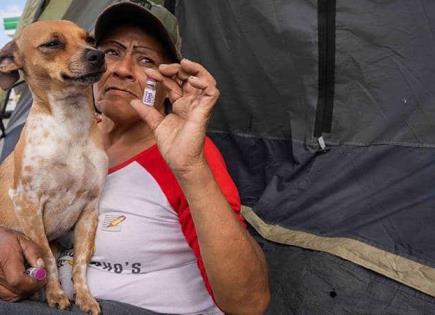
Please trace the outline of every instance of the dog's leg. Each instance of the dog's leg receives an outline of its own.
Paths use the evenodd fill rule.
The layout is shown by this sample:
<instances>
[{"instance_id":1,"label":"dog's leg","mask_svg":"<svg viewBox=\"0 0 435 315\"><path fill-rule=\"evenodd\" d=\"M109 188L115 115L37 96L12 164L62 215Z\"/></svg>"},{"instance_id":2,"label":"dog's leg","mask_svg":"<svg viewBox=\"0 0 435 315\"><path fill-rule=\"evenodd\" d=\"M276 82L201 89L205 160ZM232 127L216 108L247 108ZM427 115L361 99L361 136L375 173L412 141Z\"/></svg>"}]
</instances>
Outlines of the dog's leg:
<instances>
[{"instance_id":1,"label":"dog's leg","mask_svg":"<svg viewBox=\"0 0 435 315\"><path fill-rule=\"evenodd\" d=\"M82 311L95 315L100 314L101 310L99 304L91 294L86 279L86 270L87 266L90 261L94 251L95 234L96 232L98 216L98 201L94 199L81 214L76 224L74 231L74 252L73 275L73 282L75 293L75 303L79 306Z\"/></svg>"},{"instance_id":2,"label":"dog's leg","mask_svg":"<svg viewBox=\"0 0 435 315\"><path fill-rule=\"evenodd\" d=\"M45 288L47 303L52 307L58 306L61 309L66 309L71 305L68 298L62 289L59 282L56 261L50 249L50 246L45 233L43 218L43 210L46 200L40 199L38 204L29 200L28 198L17 195L13 195L13 200L15 207L16 214L24 234L41 247L46 268L48 273L47 283Z\"/></svg>"}]
</instances>

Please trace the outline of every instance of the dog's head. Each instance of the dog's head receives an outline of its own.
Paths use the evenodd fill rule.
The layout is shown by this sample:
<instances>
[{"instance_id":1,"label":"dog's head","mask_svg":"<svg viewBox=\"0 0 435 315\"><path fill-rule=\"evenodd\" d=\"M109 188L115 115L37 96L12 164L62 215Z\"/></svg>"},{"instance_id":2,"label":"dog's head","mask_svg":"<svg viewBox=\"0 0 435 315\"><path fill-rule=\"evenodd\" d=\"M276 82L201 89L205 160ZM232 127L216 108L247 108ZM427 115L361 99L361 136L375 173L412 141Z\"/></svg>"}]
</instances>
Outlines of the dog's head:
<instances>
[{"instance_id":1,"label":"dog's head","mask_svg":"<svg viewBox=\"0 0 435 315\"><path fill-rule=\"evenodd\" d=\"M11 87L19 77L18 69L23 71L28 82L44 89L59 89L74 86L81 89L85 85L89 85L99 80L106 69L104 53L94 48L93 38L85 31L72 22L60 21L41 21L31 24L24 29L17 39L10 42L0 50L0 87L5 90Z\"/></svg>"}]
</instances>

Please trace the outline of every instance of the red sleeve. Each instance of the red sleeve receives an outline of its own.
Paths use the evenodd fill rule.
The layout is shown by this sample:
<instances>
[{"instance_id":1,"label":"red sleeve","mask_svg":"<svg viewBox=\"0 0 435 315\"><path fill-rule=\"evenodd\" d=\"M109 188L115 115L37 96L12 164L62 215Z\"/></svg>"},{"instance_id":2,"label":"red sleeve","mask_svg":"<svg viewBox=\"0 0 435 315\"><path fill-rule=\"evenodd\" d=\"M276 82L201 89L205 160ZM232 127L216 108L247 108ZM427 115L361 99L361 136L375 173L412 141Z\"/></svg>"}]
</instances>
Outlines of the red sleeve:
<instances>
[{"instance_id":1,"label":"red sleeve","mask_svg":"<svg viewBox=\"0 0 435 315\"><path fill-rule=\"evenodd\" d=\"M206 159L214 177L217 182L219 187L229 203L231 207L236 214L240 222L245 226L244 220L240 213L241 207L241 203L238 191L235 184L227 170L225 162L220 152L216 146L210 138L206 138L204 151Z\"/></svg>"},{"instance_id":2,"label":"red sleeve","mask_svg":"<svg viewBox=\"0 0 435 315\"><path fill-rule=\"evenodd\" d=\"M206 138L204 151L206 159L213 174L221 190L241 223L246 226L240 213L240 207L241 203L237 188L234 183L227 170L223 157L213 142L208 138ZM191 247L197 259L197 263L204 281L206 288L213 298L213 293L209 282L201 256L196 232L189 208L185 199L184 194L183 196L184 200L182 208L178 209L179 213L179 217L183 233L187 241Z\"/></svg>"},{"instance_id":3,"label":"red sleeve","mask_svg":"<svg viewBox=\"0 0 435 315\"><path fill-rule=\"evenodd\" d=\"M174 176L160 154L161 153L155 152L159 154L149 155L145 158L139 160L142 165L146 165L146 169L150 172L160 185L173 209L178 213L181 228L186 240L193 251L197 259L197 263L207 289L213 298L212 290L206 274L203 262L201 257L198 240L194 224L186 198ZM236 187L227 170L223 157L213 142L208 138L206 138L204 152L207 161L214 177L227 200L243 226L246 226L240 213L241 204L239 195ZM158 151L156 147L152 149Z\"/></svg>"}]
</instances>

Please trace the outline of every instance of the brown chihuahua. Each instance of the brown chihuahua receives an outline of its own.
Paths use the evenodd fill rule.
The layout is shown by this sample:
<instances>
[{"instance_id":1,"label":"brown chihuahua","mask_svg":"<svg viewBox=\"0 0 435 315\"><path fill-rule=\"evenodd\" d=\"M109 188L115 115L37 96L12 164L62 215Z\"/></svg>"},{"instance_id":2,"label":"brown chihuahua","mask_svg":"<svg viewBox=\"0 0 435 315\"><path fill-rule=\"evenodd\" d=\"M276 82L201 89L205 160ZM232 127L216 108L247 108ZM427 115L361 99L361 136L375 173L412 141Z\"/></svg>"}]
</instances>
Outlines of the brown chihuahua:
<instances>
[{"instance_id":1,"label":"brown chihuahua","mask_svg":"<svg viewBox=\"0 0 435 315\"><path fill-rule=\"evenodd\" d=\"M73 270L75 301L83 311L93 314L100 314L100 307L90 292L86 282L86 269L93 252L95 234L97 223L99 198L102 191L107 171L107 159L100 134L94 118L91 84L99 80L105 69L104 53L92 47L92 39L86 31L69 21L41 21L29 25L22 32L17 39L7 44L0 52L0 88L9 89L19 77L18 69L22 71L33 95L33 104L25 126L14 151L0 166L0 225L22 232L42 248L48 275L46 287L46 296L48 304L63 309L69 307L70 303L59 283L55 258L49 244L74 227L74 248L75 256Z\"/></svg>"}]
</instances>

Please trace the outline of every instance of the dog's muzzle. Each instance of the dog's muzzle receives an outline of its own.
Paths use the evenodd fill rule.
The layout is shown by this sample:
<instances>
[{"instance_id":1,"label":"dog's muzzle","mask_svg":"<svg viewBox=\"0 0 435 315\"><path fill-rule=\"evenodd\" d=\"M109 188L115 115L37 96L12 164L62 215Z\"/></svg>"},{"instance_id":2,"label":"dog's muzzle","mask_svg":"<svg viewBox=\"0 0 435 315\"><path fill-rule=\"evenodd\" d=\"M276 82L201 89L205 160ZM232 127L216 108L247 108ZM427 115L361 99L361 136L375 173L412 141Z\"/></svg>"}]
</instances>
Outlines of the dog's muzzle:
<instances>
[{"instance_id":1,"label":"dog's muzzle","mask_svg":"<svg viewBox=\"0 0 435 315\"><path fill-rule=\"evenodd\" d=\"M96 69L98 69L102 67L104 65L105 61L105 55L102 51L94 49L87 49L85 52L85 57L88 64L92 67Z\"/></svg>"}]
</instances>

